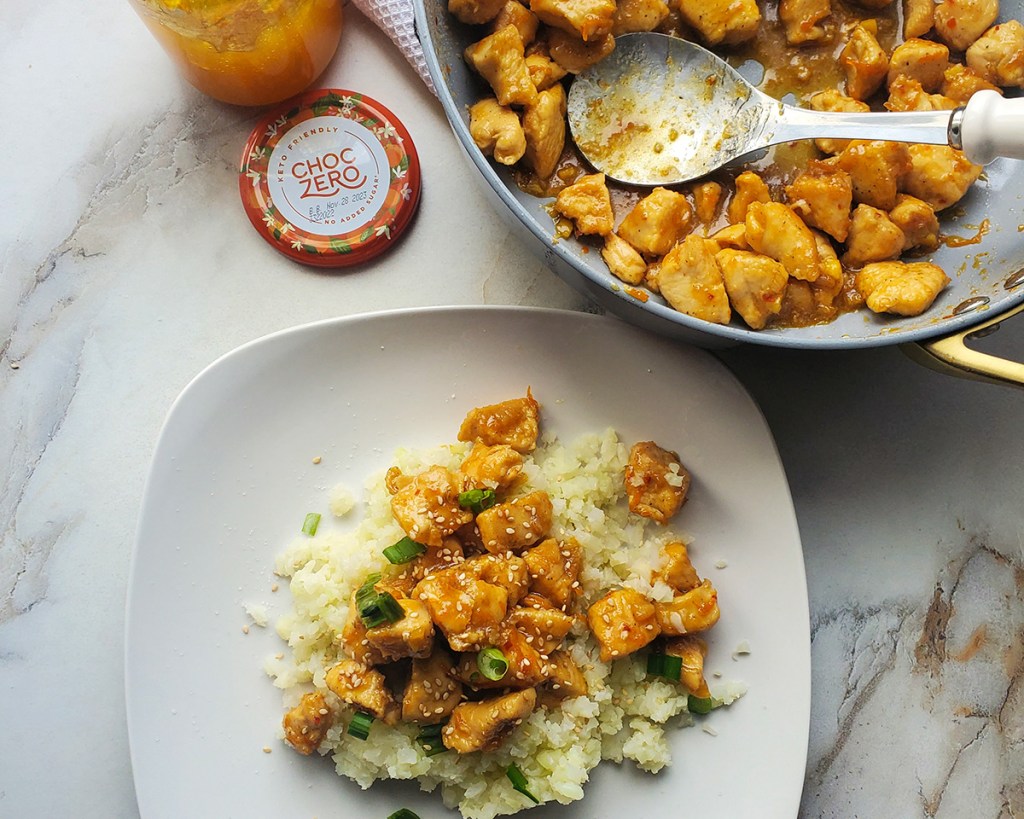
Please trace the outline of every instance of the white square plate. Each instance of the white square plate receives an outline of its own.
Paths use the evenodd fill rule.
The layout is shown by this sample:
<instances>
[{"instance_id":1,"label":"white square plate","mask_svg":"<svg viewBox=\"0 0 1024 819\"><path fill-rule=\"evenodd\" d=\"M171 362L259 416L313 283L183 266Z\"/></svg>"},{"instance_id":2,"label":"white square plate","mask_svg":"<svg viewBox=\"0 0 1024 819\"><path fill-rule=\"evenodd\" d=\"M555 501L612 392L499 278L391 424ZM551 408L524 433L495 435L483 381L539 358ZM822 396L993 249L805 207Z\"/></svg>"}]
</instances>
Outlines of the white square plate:
<instances>
[{"instance_id":1,"label":"white square plate","mask_svg":"<svg viewBox=\"0 0 1024 819\"><path fill-rule=\"evenodd\" d=\"M794 817L798 811L806 758L810 703L809 618L802 552L789 490L770 432L755 404L727 370L708 354L649 335L610 318L536 309L470 307L399 311L332 320L290 329L247 344L209 366L183 391L168 415L148 478L130 576L126 634L126 696L132 760L139 807L144 819L195 817L260 819L385 817L404 806L426 818L458 815L409 783L382 783L367 791L335 775L329 759L300 757L277 739L282 697L261 670L266 656L284 650L272 628L243 630L246 603L266 603L273 619L289 606L287 586L271 593L273 557L296 535L306 511L325 508L326 490L340 482L357 490L367 475L386 468L397 446L426 447L452 440L468 409L523 394L529 385L542 404L542 424L567 442L586 432L615 427L626 443L650 439L678 452L694 477L689 500L675 523L694 538L695 563L718 587L723 616L712 634L708 669L749 684L746 697L707 718L718 736L691 729L671 733L674 763L657 776L605 762L594 771L584 799L571 807L541 806L530 817L610 817L678 814L707 817ZM747 640L752 653L732 660L733 648Z\"/></svg>"}]
</instances>

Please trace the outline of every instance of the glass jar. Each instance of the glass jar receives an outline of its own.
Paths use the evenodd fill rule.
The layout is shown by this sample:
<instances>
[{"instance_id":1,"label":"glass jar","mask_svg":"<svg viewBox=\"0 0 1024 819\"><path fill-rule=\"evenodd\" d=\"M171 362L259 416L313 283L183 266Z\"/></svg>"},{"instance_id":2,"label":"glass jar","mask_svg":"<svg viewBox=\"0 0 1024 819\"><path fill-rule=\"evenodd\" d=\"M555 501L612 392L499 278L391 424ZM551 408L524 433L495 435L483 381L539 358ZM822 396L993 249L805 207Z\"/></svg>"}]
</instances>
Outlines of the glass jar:
<instances>
[{"instance_id":1,"label":"glass jar","mask_svg":"<svg viewBox=\"0 0 1024 819\"><path fill-rule=\"evenodd\" d=\"M263 105L282 101L308 88L329 63L337 48L343 24L342 0L130 0L132 5L189 82L201 91L221 101L241 105Z\"/></svg>"}]
</instances>

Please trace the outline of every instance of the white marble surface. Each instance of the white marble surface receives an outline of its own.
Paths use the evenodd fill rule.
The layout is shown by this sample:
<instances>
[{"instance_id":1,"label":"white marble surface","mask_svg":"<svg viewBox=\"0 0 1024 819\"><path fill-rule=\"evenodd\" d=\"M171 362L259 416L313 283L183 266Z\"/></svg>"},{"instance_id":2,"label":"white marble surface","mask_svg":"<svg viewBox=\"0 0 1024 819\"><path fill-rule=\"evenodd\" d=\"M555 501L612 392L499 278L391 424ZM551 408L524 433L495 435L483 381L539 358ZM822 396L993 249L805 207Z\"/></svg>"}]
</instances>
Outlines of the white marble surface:
<instances>
[{"instance_id":1,"label":"white marble surface","mask_svg":"<svg viewBox=\"0 0 1024 819\"><path fill-rule=\"evenodd\" d=\"M6 113L0 123L0 186L6 204L0 238L0 516L0 817L136 817L124 715L122 638L128 563L148 461L164 416L176 394L205 364L244 341L299 322L381 308L452 303L509 303L585 308L584 301L547 272L493 217L457 149L439 107L401 56L375 28L352 12L341 51L322 83L361 90L390 106L411 130L424 164L424 197L417 221L394 252L356 271L323 274L286 261L255 236L238 202L235 166L255 114L210 103L180 81L125 2L44 1L0 6L0 74ZM761 403L787 468L804 540L812 611L814 700L803 815L810 817L1024 817L1024 521L1024 391L959 381L918 368L896 350L814 354L741 347L721 354ZM1024 357L1024 318L993 336L994 347Z\"/></svg>"}]
</instances>

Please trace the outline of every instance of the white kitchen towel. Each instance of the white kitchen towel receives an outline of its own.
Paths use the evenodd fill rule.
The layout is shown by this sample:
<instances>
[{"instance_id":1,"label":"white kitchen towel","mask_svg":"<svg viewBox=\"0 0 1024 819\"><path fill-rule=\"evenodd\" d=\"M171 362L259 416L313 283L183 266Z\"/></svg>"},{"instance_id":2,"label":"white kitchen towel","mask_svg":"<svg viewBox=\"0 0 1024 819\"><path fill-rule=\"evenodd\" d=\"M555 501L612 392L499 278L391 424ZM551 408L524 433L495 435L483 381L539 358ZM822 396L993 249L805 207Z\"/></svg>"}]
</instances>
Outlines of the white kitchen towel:
<instances>
[{"instance_id":1,"label":"white kitchen towel","mask_svg":"<svg viewBox=\"0 0 1024 819\"><path fill-rule=\"evenodd\" d=\"M416 70L432 92L437 95L428 72L422 48L415 32L412 0L352 0L352 4L383 30L398 47L409 62Z\"/></svg>"}]
</instances>

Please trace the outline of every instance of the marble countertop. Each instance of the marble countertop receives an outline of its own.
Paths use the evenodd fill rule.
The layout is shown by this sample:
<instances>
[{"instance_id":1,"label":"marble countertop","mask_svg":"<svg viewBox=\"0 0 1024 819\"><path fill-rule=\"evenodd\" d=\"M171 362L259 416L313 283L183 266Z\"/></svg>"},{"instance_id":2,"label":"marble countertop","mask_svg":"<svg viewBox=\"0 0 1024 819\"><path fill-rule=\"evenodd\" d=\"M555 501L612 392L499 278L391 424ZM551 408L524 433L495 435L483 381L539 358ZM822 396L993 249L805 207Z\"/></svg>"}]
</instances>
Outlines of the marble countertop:
<instances>
[{"instance_id":1,"label":"marble countertop","mask_svg":"<svg viewBox=\"0 0 1024 819\"><path fill-rule=\"evenodd\" d=\"M0 128L0 185L7 207L0 228L0 496L0 817L136 817L124 711L123 634L127 573L144 481L158 432L174 396L209 362L247 340L297 323L385 308L448 304L523 304L588 309L583 299L560 282L496 219L459 152L437 103L386 37L351 10L341 51L321 83L360 90L388 105L410 129L423 161L423 201L416 221L393 252L355 270L328 274L291 264L256 237L238 202L236 161L257 114L211 103L182 82L125 2L46 1L0 7L0 64L6 113ZM808 817L1024 817L1024 391L953 379L921 368L894 349L813 354L742 346L719 354L761 404L788 472L804 544L811 606L813 701L808 765L801 814ZM1024 358L1024 319L1008 322L986 342L994 349Z\"/></svg>"}]
</instances>

